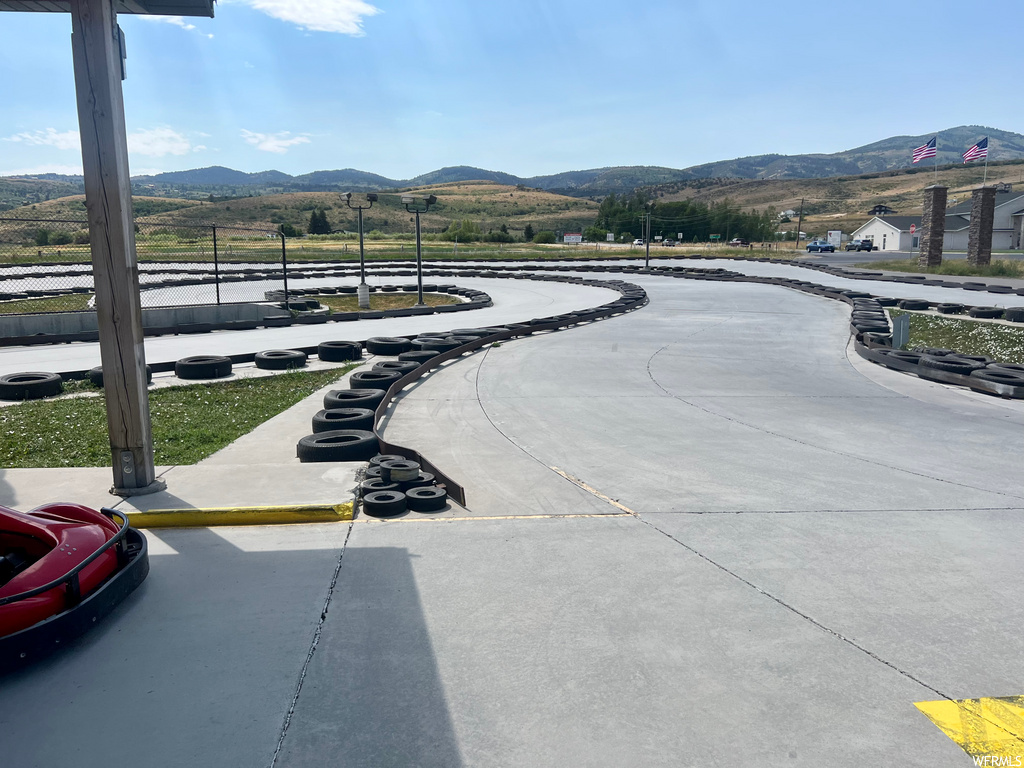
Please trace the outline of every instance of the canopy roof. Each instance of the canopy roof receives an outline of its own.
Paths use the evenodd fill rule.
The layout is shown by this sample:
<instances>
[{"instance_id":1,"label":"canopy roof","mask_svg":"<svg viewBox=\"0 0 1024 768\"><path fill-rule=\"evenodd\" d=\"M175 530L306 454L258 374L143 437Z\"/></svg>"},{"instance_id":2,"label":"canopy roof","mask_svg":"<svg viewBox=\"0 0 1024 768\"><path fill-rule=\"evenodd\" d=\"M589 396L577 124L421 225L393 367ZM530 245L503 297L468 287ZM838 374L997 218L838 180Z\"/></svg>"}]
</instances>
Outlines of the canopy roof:
<instances>
[{"instance_id":1,"label":"canopy roof","mask_svg":"<svg viewBox=\"0 0 1024 768\"><path fill-rule=\"evenodd\" d=\"M118 13L143 14L178 16L199 16L214 17L214 0L113 0L114 10ZM41 12L70 12L70 0L0 0L0 11Z\"/></svg>"}]
</instances>

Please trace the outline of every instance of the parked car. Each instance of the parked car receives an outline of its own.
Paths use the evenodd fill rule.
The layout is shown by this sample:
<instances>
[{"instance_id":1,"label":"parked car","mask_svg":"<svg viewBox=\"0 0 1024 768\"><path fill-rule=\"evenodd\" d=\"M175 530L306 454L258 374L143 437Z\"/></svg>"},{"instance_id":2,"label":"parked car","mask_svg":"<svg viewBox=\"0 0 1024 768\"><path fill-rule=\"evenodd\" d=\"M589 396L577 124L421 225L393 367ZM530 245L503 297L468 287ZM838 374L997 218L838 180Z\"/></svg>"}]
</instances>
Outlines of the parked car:
<instances>
[{"instance_id":1,"label":"parked car","mask_svg":"<svg viewBox=\"0 0 1024 768\"><path fill-rule=\"evenodd\" d=\"M639 246L641 247L644 246L645 242L643 239L639 238L633 240L632 246Z\"/></svg>"},{"instance_id":2,"label":"parked car","mask_svg":"<svg viewBox=\"0 0 1024 768\"><path fill-rule=\"evenodd\" d=\"M826 252L835 253L835 247L827 241L821 240L816 240L809 242L806 249L808 253L815 252Z\"/></svg>"},{"instance_id":3,"label":"parked car","mask_svg":"<svg viewBox=\"0 0 1024 768\"><path fill-rule=\"evenodd\" d=\"M735 238L729 241L728 246L733 247L747 247L751 244L746 239L740 238Z\"/></svg>"},{"instance_id":4,"label":"parked car","mask_svg":"<svg viewBox=\"0 0 1024 768\"><path fill-rule=\"evenodd\" d=\"M848 242L845 247L845 251L872 251L873 247L873 240L864 240L856 239Z\"/></svg>"},{"instance_id":5,"label":"parked car","mask_svg":"<svg viewBox=\"0 0 1024 768\"><path fill-rule=\"evenodd\" d=\"M662 242L663 247L664 246L673 247L676 245L676 241L671 239L667 239Z\"/></svg>"}]
</instances>

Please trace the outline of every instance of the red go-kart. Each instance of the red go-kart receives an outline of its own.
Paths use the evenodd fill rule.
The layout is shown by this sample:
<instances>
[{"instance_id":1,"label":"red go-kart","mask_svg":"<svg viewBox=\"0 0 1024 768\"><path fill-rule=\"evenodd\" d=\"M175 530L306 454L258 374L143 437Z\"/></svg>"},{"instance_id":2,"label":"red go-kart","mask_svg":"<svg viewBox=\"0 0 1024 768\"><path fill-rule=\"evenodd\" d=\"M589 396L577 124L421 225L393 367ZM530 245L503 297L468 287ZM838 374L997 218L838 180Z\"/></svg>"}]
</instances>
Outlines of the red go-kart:
<instances>
[{"instance_id":1,"label":"red go-kart","mask_svg":"<svg viewBox=\"0 0 1024 768\"><path fill-rule=\"evenodd\" d=\"M140 532L130 527L126 515L105 508L99 512L77 504L54 503L23 513L0 506L0 672L11 670L42 657L83 633L111 611L147 577L149 569L147 541Z\"/></svg>"}]
</instances>

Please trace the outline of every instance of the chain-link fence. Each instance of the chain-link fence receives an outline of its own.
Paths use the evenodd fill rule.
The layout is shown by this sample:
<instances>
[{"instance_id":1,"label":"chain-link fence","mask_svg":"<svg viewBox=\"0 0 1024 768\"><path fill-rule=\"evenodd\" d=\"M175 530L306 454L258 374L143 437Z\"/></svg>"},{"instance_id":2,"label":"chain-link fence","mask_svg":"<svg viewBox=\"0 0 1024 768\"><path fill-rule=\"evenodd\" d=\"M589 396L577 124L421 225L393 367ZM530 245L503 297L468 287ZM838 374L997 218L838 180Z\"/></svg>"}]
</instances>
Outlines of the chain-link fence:
<instances>
[{"instance_id":1,"label":"chain-link fence","mask_svg":"<svg viewBox=\"0 0 1024 768\"><path fill-rule=\"evenodd\" d=\"M265 301L268 294L287 294L287 255L284 237L272 230L175 223L136 223L136 242L142 307L147 308ZM0 314L43 313L92 310L95 295L87 221L0 218Z\"/></svg>"}]
</instances>

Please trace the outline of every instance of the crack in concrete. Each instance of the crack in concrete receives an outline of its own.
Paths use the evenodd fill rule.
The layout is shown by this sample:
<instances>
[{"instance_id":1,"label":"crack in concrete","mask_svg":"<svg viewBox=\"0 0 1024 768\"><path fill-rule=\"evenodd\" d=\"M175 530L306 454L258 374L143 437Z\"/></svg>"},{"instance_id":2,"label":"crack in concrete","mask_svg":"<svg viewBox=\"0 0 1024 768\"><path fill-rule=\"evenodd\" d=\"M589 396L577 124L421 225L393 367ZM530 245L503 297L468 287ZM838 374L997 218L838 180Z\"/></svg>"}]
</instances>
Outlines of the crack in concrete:
<instances>
[{"instance_id":1,"label":"crack in concrete","mask_svg":"<svg viewBox=\"0 0 1024 768\"><path fill-rule=\"evenodd\" d=\"M347 547L354 526L350 523L331 581L322 611L308 652L299 675L294 694L284 720L279 737L269 768L274 768L278 760L298 702L308 669L317 649L339 577Z\"/></svg>"}]
</instances>

